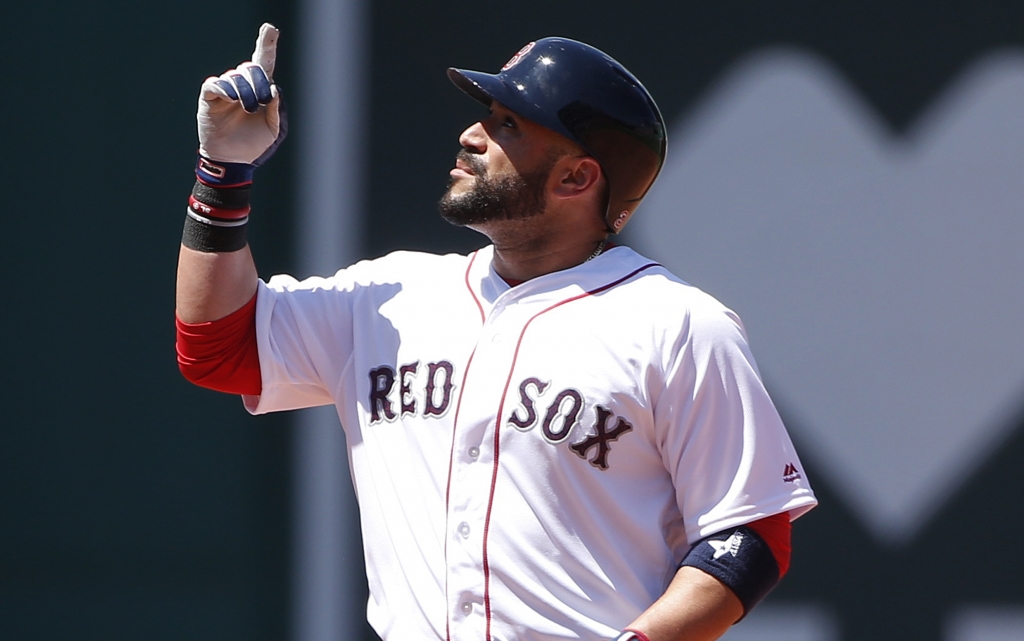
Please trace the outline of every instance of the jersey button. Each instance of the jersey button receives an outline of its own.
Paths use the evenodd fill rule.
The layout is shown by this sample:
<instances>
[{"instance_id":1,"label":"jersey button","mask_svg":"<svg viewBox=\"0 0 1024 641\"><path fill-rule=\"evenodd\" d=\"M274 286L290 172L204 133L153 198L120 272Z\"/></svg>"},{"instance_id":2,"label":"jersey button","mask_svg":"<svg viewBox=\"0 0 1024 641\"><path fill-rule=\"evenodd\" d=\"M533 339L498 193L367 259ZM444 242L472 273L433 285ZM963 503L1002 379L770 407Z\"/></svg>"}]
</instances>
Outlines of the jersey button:
<instances>
[{"instance_id":1,"label":"jersey button","mask_svg":"<svg viewBox=\"0 0 1024 641\"><path fill-rule=\"evenodd\" d=\"M462 603L460 607L463 613L467 615L471 613L473 608L472 603L467 601Z\"/></svg>"},{"instance_id":2,"label":"jersey button","mask_svg":"<svg viewBox=\"0 0 1024 641\"><path fill-rule=\"evenodd\" d=\"M468 523L462 522L458 527L458 531L460 535L464 538L468 537L470 533L470 527Z\"/></svg>"},{"instance_id":3,"label":"jersey button","mask_svg":"<svg viewBox=\"0 0 1024 641\"><path fill-rule=\"evenodd\" d=\"M468 453L469 457L473 460L477 460L480 454L479 448L474 446L469 448Z\"/></svg>"},{"instance_id":4,"label":"jersey button","mask_svg":"<svg viewBox=\"0 0 1024 641\"><path fill-rule=\"evenodd\" d=\"M495 343L499 343L503 342L504 338L502 334L498 333L492 336L492 342Z\"/></svg>"}]
</instances>

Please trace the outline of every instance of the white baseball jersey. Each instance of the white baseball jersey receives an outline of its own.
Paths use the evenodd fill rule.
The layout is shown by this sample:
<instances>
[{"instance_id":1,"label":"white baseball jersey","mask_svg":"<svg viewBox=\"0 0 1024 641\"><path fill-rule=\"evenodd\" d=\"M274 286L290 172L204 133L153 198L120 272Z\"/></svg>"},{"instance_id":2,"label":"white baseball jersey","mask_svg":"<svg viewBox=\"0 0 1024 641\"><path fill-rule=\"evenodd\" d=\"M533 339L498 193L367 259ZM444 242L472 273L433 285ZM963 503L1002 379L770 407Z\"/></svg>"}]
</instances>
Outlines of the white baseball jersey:
<instances>
[{"instance_id":1,"label":"white baseball jersey","mask_svg":"<svg viewBox=\"0 0 1024 641\"><path fill-rule=\"evenodd\" d=\"M328 278L295 279L278 275L258 288L257 329L263 395L244 399L249 410L258 413L327 404L336 404L349 443L352 474L360 507L370 593L367 619L384 640L498 640L609 639L661 596L692 542L717 531L788 510L794 518L816 504L793 446L762 383L738 317L712 298L626 247L617 247L584 264L509 287L491 268L492 247L464 256L399 252L349 267Z\"/></svg>"}]
</instances>

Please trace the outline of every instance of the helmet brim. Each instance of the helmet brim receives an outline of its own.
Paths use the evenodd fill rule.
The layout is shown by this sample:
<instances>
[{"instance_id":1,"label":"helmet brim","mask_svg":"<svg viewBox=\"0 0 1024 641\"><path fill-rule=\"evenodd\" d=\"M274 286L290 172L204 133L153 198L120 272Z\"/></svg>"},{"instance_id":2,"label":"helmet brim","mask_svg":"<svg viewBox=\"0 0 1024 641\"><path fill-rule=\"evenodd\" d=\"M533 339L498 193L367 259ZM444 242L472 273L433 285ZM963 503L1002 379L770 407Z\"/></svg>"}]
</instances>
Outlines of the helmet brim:
<instances>
[{"instance_id":1,"label":"helmet brim","mask_svg":"<svg viewBox=\"0 0 1024 641\"><path fill-rule=\"evenodd\" d=\"M497 76L481 72L452 68L448 68L447 73L449 78L458 88L471 97L489 107L494 100L503 103L502 99L508 91L504 84Z\"/></svg>"},{"instance_id":2,"label":"helmet brim","mask_svg":"<svg viewBox=\"0 0 1024 641\"><path fill-rule=\"evenodd\" d=\"M454 68L449 68L447 72L449 79L461 90L474 99L489 107L493 102L497 102L510 110L575 142L587 149L585 143L572 134L557 117L557 114L548 113L523 93L524 86L515 87L500 75Z\"/></svg>"}]
</instances>

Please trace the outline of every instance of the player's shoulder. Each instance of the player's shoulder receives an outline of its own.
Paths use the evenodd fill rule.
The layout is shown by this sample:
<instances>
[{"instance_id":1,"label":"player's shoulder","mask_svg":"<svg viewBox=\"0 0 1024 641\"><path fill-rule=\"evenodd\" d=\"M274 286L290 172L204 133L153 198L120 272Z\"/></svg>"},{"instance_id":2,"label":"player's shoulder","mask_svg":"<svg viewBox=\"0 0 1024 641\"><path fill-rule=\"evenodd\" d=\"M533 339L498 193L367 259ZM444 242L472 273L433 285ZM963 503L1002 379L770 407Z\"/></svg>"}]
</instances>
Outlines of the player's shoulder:
<instances>
[{"instance_id":1,"label":"player's shoulder","mask_svg":"<svg viewBox=\"0 0 1024 641\"><path fill-rule=\"evenodd\" d=\"M704 313L719 314L730 312L726 306L711 294L690 283L674 273L657 261L644 256L629 247L619 246L608 252L624 266L620 269L627 270L636 265L634 277L623 282L629 285L628 291L633 295L645 300L655 308L690 309Z\"/></svg>"},{"instance_id":2,"label":"player's shoulder","mask_svg":"<svg viewBox=\"0 0 1024 641\"><path fill-rule=\"evenodd\" d=\"M643 267L622 291L628 292L631 307L638 318L647 317L653 322L670 326L684 325L689 331L715 334L723 332L733 334L737 328L742 333L742 324L738 315L713 295L690 283L656 261L645 257L627 247L618 247L613 251L620 252L620 260Z\"/></svg>"},{"instance_id":3,"label":"player's shoulder","mask_svg":"<svg viewBox=\"0 0 1024 641\"><path fill-rule=\"evenodd\" d=\"M437 276L438 270L463 272L471 255L452 253L442 254L410 250L397 250L379 257L361 261L342 271L350 271L360 274L370 274L376 277L410 279L429 274Z\"/></svg>"},{"instance_id":4,"label":"player's shoulder","mask_svg":"<svg viewBox=\"0 0 1024 641\"><path fill-rule=\"evenodd\" d=\"M268 283L273 289L348 289L354 286L364 286L385 283L410 283L420 279L429 278L437 282L442 279L445 273L460 274L464 272L472 254L467 255L454 253L442 254L408 250L399 250L374 258L364 259L340 269L330 276L311 276L300 281L291 275L281 274L273 276Z\"/></svg>"}]
</instances>

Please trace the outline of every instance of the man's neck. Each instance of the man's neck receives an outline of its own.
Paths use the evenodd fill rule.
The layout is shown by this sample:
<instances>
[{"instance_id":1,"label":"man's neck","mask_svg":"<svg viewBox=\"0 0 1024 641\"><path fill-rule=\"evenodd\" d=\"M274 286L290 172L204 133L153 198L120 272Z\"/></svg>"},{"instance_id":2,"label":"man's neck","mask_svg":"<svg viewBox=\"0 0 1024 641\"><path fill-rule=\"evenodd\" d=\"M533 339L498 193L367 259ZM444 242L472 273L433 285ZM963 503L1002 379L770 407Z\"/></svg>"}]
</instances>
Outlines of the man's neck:
<instances>
[{"instance_id":1,"label":"man's neck","mask_svg":"<svg viewBox=\"0 0 1024 641\"><path fill-rule=\"evenodd\" d=\"M585 263L595 258L606 250L614 246L611 242L605 240L601 240L594 252L583 261ZM514 287L523 283L526 280L520 279L516 279L503 276L499 273L502 278L510 287Z\"/></svg>"},{"instance_id":2,"label":"man's neck","mask_svg":"<svg viewBox=\"0 0 1024 641\"><path fill-rule=\"evenodd\" d=\"M581 239L571 244L539 247L518 245L514 246L502 246L496 243L492 263L495 271L507 281L519 283L547 274L571 268L594 258L605 248L606 241L603 237L594 239Z\"/></svg>"},{"instance_id":3,"label":"man's neck","mask_svg":"<svg viewBox=\"0 0 1024 641\"><path fill-rule=\"evenodd\" d=\"M607 237L603 219L595 216L593 211L564 209L560 211L547 210L537 216L515 220L491 221L472 228L488 237L494 246L493 267L498 274L508 281L523 282L546 274L564 270L586 262L600 252Z\"/></svg>"}]
</instances>

